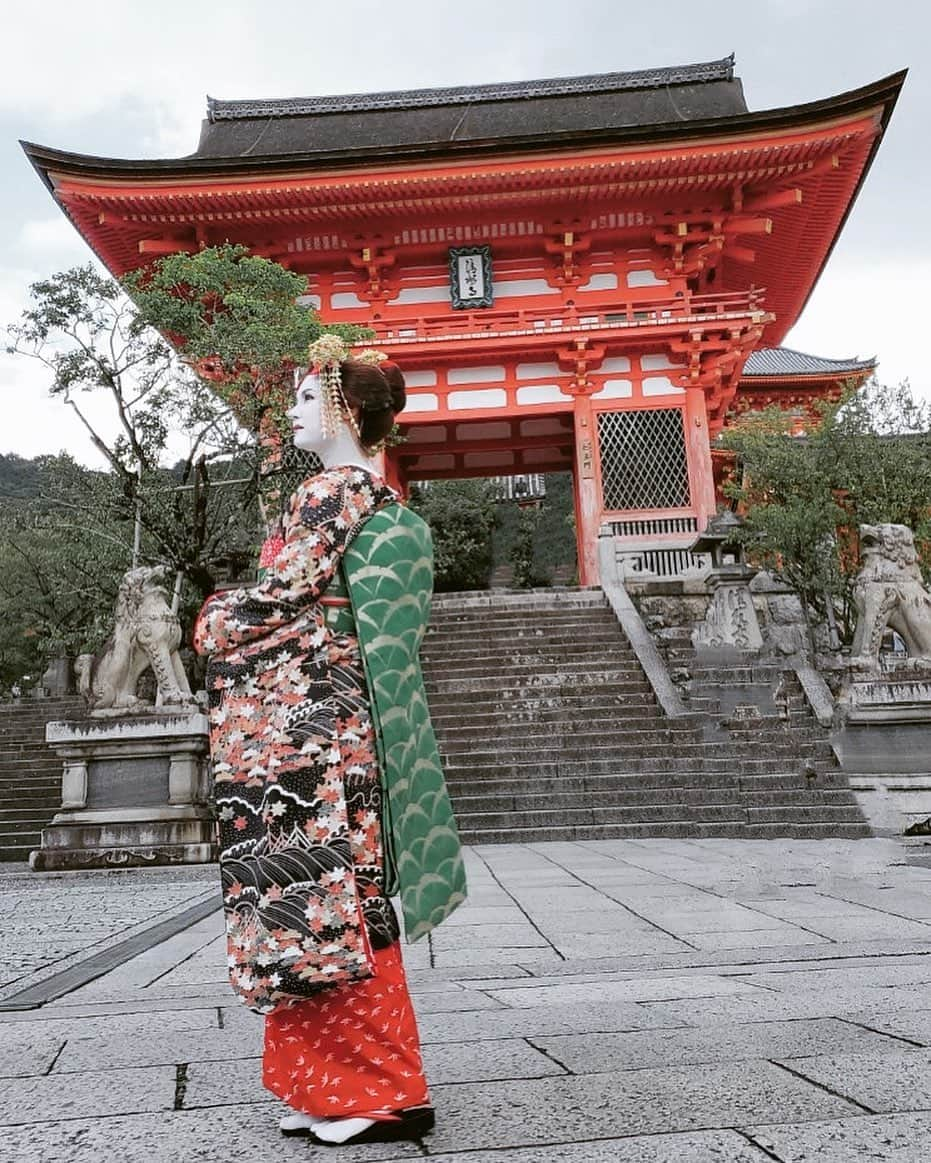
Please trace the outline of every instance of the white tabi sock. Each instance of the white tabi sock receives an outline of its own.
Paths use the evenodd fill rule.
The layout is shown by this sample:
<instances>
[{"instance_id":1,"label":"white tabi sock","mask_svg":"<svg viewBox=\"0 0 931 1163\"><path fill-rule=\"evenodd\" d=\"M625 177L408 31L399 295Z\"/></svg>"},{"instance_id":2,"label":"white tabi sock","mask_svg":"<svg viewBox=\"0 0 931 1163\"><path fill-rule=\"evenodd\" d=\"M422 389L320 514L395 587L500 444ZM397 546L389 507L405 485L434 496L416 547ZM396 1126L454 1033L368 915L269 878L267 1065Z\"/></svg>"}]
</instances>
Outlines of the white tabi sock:
<instances>
[{"instance_id":1,"label":"white tabi sock","mask_svg":"<svg viewBox=\"0 0 931 1163\"><path fill-rule=\"evenodd\" d=\"M282 1132L294 1132L304 1130L313 1131L322 1124L326 1124L328 1120L318 1116L311 1116L298 1111L281 1117L279 1127Z\"/></svg>"},{"instance_id":2,"label":"white tabi sock","mask_svg":"<svg viewBox=\"0 0 931 1163\"><path fill-rule=\"evenodd\" d=\"M322 1141L335 1144L341 1144L366 1130L374 1124L376 1120L361 1118L349 1118L345 1119L320 1121L314 1128L314 1135Z\"/></svg>"}]
</instances>

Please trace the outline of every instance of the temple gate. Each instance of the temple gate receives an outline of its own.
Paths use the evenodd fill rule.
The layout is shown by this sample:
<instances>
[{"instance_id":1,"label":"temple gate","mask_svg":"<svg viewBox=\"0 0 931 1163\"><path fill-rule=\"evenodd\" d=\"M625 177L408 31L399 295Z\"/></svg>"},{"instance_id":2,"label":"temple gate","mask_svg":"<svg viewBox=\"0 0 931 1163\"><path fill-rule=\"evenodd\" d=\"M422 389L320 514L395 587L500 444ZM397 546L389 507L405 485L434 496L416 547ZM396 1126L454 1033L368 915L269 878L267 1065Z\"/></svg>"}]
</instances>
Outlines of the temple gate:
<instances>
[{"instance_id":1,"label":"temple gate","mask_svg":"<svg viewBox=\"0 0 931 1163\"><path fill-rule=\"evenodd\" d=\"M903 75L824 101L760 113L748 112L731 58L716 62L632 73L411 92L264 101L211 101L198 150L188 158L148 162L93 158L27 145L27 152L56 199L103 261L118 275L160 255L232 240L309 276L309 300L327 321L365 323L406 375L410 402L399 420L406 441L388 452L387 472L394 481L572 470L575 487L580 581L596 584L599 535L614 536L619 551L652 554L660 573L675 573L716 505L711 443L734 405L750 352L777 346L797 318L834 244L894 105Z\"/></svg>"}]
</instances>

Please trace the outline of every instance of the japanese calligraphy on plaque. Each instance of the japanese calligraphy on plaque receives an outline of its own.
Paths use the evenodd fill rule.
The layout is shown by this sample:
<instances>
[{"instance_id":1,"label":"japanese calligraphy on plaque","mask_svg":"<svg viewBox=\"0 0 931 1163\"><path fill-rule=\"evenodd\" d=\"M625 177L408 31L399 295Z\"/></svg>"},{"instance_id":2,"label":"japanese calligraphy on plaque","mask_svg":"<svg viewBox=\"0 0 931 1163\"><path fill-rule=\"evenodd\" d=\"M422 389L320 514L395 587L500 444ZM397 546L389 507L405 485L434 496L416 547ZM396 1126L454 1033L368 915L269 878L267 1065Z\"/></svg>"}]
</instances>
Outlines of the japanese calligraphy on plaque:
<instances>
[{"instance_id":1,"label":"japanese calligraphy on plaque","mask_svg":"<svg viewBox=\"0 0 931 1163\"><path fill-rule=\"evenodd\" d=\"M594 456L593 443L590 438L585 438L580 442L579 451L579 457L580 469L582 477L589 478L594 477Z\"/></svg>"},{"instance_id":2,"label":"japanese calligraphy on plaque","mask_svg":"<svg viewBox=\"0 0 931 1163\"><path fill-rule=\"evenodd\" d=\"M491 251L490 246L476 246L472 247L450 248L449 255L451 301L453 309L472 309L492 306L493 302Z\"/></svg>"}]
</instances>

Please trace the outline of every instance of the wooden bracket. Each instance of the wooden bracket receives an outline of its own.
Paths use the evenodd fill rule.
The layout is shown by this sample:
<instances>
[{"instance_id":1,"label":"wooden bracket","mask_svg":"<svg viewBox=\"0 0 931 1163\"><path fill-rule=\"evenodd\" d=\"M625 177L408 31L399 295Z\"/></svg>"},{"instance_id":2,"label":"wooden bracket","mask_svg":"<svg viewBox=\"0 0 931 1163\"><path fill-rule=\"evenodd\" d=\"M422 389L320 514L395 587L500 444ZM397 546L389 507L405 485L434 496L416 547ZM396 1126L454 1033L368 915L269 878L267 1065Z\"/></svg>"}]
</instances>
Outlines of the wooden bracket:
<instances>
[{"instance_id":1,"label":"wooden bracket","mask_svg":"<svg viewBox=\"0 0 931 1163\"><path fill-rule=\"evenodd\" d=\"M563 232L558 240L544 239L544 247L547 253L557 257L558 262L554 278L558 286L576 286L584 279L584 273L578 261L581 256L590 250L591 240L589 236L581 236L570 230Z\"/></svg>"},{"instance_id":2,"label":"wooden bracket","mask_svg":"<svg viewBox=\"0 0 931 1163\"><path fill-rule=\"evenodd\" d=\"M378 248L372 245L363 247L358 255L349 254L350 265L355 269L365 273L367 280L364 290L359 292L359 297L370 302L384 301L393 297L397 288L385 278L386 271L396 262L396 251L389 249L379 252Z\"/></svg>"},{"instance_id":3,"label":"wooden bracket","mask_svg":"<svg viewBox=\"0 0 931 1163\"><path fill-rule=\"evenodd\" d=\"M572 395L590 395L597 389L597 385L590 380L588 373L591 366L600 366L605 357L606 349L601 345L590 347L588 338L576 339L572 347L557 349L557 360L560 367L574 373L573 382L565 389Z\"/></svg>"}]
</instances>

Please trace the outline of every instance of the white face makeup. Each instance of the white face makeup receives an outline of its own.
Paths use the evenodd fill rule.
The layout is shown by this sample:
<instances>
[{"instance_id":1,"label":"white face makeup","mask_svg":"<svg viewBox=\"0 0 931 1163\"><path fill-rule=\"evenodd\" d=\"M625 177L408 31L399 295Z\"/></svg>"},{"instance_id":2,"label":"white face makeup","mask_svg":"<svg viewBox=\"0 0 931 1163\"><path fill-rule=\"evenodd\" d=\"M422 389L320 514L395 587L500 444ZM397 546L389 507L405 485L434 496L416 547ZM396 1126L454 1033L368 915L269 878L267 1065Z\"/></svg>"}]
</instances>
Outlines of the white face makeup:
<instances>
[{"instance_id":1,"label":"white face makeup","mask_svg":"<svg viewBox=\"0 0 931 1163\"><path fill-rule=\"evenodd\" d=\"M293 425L293 443L299 449L311 452L319 451L324 442L322 418L322 397L320 377L313 372L305 377L297 388L295 403L287 414Z\"/></svg>"}]
</instances>

